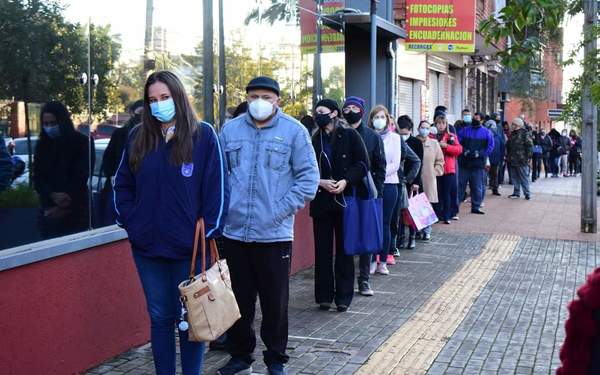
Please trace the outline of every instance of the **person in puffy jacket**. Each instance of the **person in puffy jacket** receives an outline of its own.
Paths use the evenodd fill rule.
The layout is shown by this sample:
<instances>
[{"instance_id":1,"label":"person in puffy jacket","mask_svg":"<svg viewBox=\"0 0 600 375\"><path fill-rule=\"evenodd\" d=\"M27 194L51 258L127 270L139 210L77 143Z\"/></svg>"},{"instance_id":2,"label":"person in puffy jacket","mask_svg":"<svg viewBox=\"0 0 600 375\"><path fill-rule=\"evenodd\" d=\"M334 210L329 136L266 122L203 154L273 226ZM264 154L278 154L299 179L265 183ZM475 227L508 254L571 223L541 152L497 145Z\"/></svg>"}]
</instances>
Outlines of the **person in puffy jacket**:
<instances>
[{"instance_id":1,"label":"person in puffy jacket","mask_svg":"<svg viewBox=\"0 0 600 375\"><path fill-rule=\"evenodd\" d=\"M446 224L450 224L450 220L455 215L452 202L457 199L457 187L455 178L457 158L462 152L462 147L457 136L450 132L446 116L437 116L435 126L438 131L436 137L444 155L444 174L437 177L438 195L438 201L437 208L439 219Z\"/></svg>"},{"instance_id":2,"label":"person in puffy jacket","mask_svg":"<svg viewBox=\"0 0 600 375\"><path fill-rule=\"evenodd\" d=\"M494 148L492 152L489 156L490 168L488 173L489 177L489 185L492 191L493 195L500 196L499 189L499 168L505 157L505 139L502 127L498 125L500 119L499 115L494 113L491 117L485 124L486 128L492 133L494 140Z\"/></svg>"},{"instance_id":3,"label":"person in puffy jacket","mask_svg":"<svg viewBox=\"0 0 600 375\"><path fill-rule=\"evenodd\" d=\"M512 122L512 129L511 136L507 144L507 161L513 181L513 194L508 198L519 198L521 189L522 188L526 200L529 200L531 196L529 188L529 161L532 156L533 150L533 141L529 132L524 126L524 121L520 118L515 118Z\"/></svg>"},{"instance_id":4,"label":"person in puffy jacket","mask_svg":"<svg viewBox=\"0 0 600 375\"><path fill-rule=\"evenodd\" d=\"M129 135L117 170L114 185L114 194L117 223L127 231L132 247L134 259L146 298L151 327L151 339L156 374L175 374L175 325L183 314L179 299L178 284L189 278L189 273L197 219L204 218L207 238L215 238L220 236L226 217L229 195L224 157L218 137L211 125L197 121L183 85L176 75L167 71L159 71L149 75L144 88L144 106L141 124L135 127ZM198 375L201 370L205 343L188 341L188 331L178 330L183 375ZM201 269L202 256L197 258L196 270Z\"/></svg>"}]
</instances>

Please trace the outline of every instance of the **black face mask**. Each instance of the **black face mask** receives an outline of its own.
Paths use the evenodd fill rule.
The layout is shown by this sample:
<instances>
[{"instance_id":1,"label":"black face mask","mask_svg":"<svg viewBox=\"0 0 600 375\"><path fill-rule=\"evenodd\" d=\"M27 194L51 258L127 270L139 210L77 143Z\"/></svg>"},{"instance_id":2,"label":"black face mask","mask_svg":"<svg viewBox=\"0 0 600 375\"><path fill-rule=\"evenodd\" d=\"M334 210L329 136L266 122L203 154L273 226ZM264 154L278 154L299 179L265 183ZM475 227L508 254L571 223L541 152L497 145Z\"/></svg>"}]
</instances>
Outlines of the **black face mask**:
<instances>
[{"instance_id":1,"label":"black face mask","mask_svg":"<svg viewBox=\"0 0 600 375\"><path fill-rule=\"evenodd\" d=\"M315 113L314 120L318 127L321 129L325 128L332 120L331 116L330 118L330 113L323 114L319 113Z\"/></svg>"},{"instance_id":2,"label":"black face mask","mask_svg":"<svg viewBox=\"0 0 600 375\"><path fill-rule=\"evenodd\" d=\"M358 113L351 111L348 113L344 113L344 117L348 122L350 124L354 124L358 122L362 119L362 115L360 112Z\"/></svg>"}]
</instances>

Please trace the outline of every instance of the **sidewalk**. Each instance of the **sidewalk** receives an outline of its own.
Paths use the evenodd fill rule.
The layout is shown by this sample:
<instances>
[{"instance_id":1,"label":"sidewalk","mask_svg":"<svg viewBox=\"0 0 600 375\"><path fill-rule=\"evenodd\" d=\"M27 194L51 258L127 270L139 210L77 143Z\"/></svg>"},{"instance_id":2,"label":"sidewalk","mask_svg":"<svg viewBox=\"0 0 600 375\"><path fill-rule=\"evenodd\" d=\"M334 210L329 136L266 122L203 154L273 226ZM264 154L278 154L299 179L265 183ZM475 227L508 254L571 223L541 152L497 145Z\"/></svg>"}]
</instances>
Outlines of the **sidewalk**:
<instances>
[{"instance_id":1,"label":"sidewalk","mask_svg":"<svg viewBox=\"0 0 600 375\"><path fill-rule=\"evenodd\" d=\"M322 312L316 308L313 295L313 270L307 270L292 277L290 286L289 373L297 374L552 374L559 364L558 353L563 340L567 305L587 274L600 263L600 248L597 235L580 235L577 219L573 224L564 217L575 219L579 210L575 179L549 179L535 183L533 201L514 201L504 197L486 197L486 216L462 214L461 220L450 225L436 224L431 243L419 243L415 251L404 250L397 265L390 267L390 276L373 276L374 298L356 295L348 313ZM88 374L154 374L150 347L147 345L123 354L88 372ZM207 352L203 374L212 374L229 359L222 352ZM255 373L265 373L260 344L256 351ZM538 229L539 225L553 227L547 230Z\"/></svg>"}]
</instances>

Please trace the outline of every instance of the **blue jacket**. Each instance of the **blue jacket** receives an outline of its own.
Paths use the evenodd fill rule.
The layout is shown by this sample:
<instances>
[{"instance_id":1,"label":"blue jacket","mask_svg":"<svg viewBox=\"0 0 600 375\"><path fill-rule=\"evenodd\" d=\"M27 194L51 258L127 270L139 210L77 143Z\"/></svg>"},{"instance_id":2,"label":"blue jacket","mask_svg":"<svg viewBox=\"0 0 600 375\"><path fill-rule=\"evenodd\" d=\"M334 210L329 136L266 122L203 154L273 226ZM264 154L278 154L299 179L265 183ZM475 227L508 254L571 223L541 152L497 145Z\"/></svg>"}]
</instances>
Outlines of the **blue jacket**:
<instances>
[{"instance_id":1,"label":"blue jacket","mask_svg":"<svg viewBox=\"0 0 600 375\"><path fill-rule=\"evenodd\" d=\"M145 256L175 259L189 259L191 255L196 221L200 217L204 218L207 238L219 237L226 217L229 196L224 159L217 135L209 124L201 123L193 137L192 164L173 165L170 159L170 151L172 143L165 143L162 139L156 149L146 155L136 173L131 172L128 161L132 142L137 133L137 127L131 132L116 173L114 184L114 198L117 215L117 223L127 231L134 250Z\"/></svg>"},{"instance_id":2,"label":"blue jacket","mask_svg":"<svg viewBox=\"0 0 600 375\"><path fill-rule=\"evenodd\" d=\"M221 131L221 141L227 157L231 192L229 215L224 228L224 236L230 239L247 242L270 242L293 241L294 214L315 196L319 182L319 174L315 155L308 132L304 126L279 110L268 125L260 129L256 127L249 113L238 117L228 122Z\"/></svg>"},{"instance_id":3,"label":"blue jacket","mask_svg":"<svg viewBox=\"0 0 600 375\"><path fill-rule=\"evenodd\" d=\"M459 132L459 136L460 142L463 147L463 152L459 158L459 163L461 167L468 168L485 168L485 158L490 156L494 149L494 139L491 131L482 126L475 127L473 126L463 127Z\"/></svg>"},{"instance_id":4,"label":"blue jacket","mask_svg":"<svg viewBox=\"0 0 600 375\"><path fill-rule=\"evenodd\" d=\"M506 143L504 133L502 128L497 126L496 122L493 120L489 120L485 125L488 130L492 133L494 140L494 148L492 152L489 156L489 160L491 164L500 164L504 159L505 155Z\"/></svg>"}]
</instances>

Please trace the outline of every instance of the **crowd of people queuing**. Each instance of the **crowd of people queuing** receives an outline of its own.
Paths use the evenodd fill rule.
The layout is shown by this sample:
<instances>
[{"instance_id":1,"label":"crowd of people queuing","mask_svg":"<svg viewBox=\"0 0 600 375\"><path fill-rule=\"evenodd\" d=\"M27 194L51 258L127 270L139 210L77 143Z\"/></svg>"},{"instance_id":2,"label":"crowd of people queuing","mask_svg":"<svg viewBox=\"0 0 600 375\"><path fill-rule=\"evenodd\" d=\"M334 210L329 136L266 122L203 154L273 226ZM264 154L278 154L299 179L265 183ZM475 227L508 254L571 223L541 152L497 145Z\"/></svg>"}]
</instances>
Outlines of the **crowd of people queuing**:
<instances>
[{"instance_id":1,"label":"crowd of people queuing","mask_svg":"<svg viewBox=\"0 0 600 375\"><path fill-rule=\"evenodd\" d=\"M457 122L449 124L446 107L436 107L432 122L403 115L394 120L386 106L378 105L368 111L364 99L349 95L341 104L330 98L320 100L313 109L313 115L299 121L281 111L279 83L269 77L257 77L246 85L247 101L231 112L226 123L218 129L197 119L181 81L173 72L161 71L148 76L143 99L131 107L132 118L125 128L115 133L105 153L102 168L110 180L103 188L113 196L117 223L127 231L150 315L152 351L157 374L175 374L175 327L182 314L177 283L187 278L196 218L203 217L208 238L220 238L220 249L228 264L233 290L242 316L212 348L225 348L232 357L217 373L222 375L251 374L256 340L254 325L256 300L258 296L263 319L260 334L265 346L264 359L270 374L286 374L288 327L289 272L291 267L294 215L308 203L312 219L315 249L314 296L318 309L343 313L350 308L357 284L359 295L373 296L370 280L373 275L388 275L402 249L414 250L419 242L432 240L432 225L418 230L404 219L411 198L423 192L434 208L441 223L449 224L459 219L460 202L470 201L470 213L481 215L487 188L498 196L506 174L514 189L509 197L531 199L529 182L540 178L542 169L554 177L580 174L581 141L573 130L568 136L553 129L549 133L519 117L503 123L497 114L485 115L465 109ZM68 109L54 101L42 107L42 137L36 149L34 183L42 199L47 227L57 227L62 220L73 227L81 225L85 210L87 169L73 153L86 154L89 143L75 132ZM344 211L347 197L368 195L362 179L370 173L378 196L383 202L383 246L378 253L359 255L357 281L355 285L355 257L344 252ZM186 332L179 330L183 375L201 373L205 344L188 341ZM44 173L62 163L67 176Z\"/></svg>"}]
</instances>

